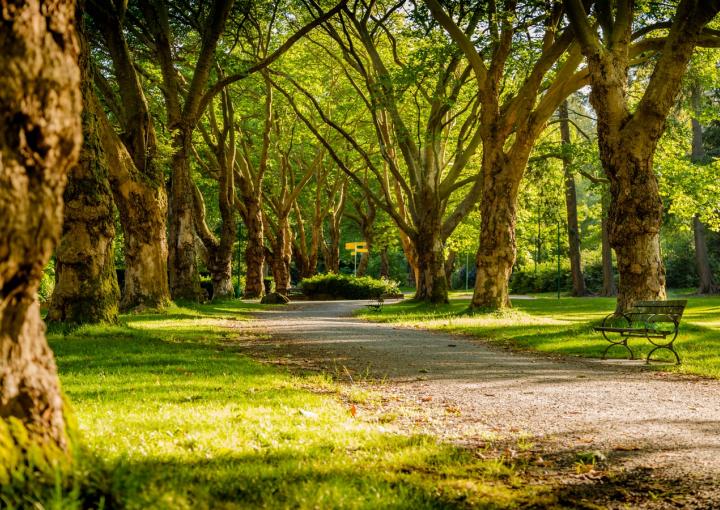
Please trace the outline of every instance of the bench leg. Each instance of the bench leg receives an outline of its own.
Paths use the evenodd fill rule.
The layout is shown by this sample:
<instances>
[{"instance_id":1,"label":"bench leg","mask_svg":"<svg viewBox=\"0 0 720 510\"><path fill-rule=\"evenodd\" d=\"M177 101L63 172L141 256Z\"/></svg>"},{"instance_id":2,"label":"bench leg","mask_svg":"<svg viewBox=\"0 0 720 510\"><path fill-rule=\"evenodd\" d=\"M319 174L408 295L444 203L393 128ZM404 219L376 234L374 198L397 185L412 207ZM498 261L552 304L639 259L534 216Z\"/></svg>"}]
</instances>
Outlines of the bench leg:
<instances>
[{"instance_id":1,"label":"bench leg","mask_svg":"<svg viewBox=\"0 0 720 510\"><path fill-rule=\"evenodd\" d=\"M609 349L615 346L622 346L626 348L629 353L629 359L634 361L634 354L630 347L627 344L628 338L624 337L622 340L617 342L612 340L606 335L604 331L602 333L604 338L610 343L603 352L602 359L605 360Z\"/></svg>"},{"instance_id":2,"label":"bench leg","mask_svg":"<svg viewBox=\"0 0 720 510\"><path fill-rule=\"evenodd\" d=\"M656 345L648 354L646 360L646 364L649 364L651 356L654 352L660 349L666 349L672 352L675 356L677 365L681 364L680 358L677 352L673 346L673 341L668 344L664 345Z\"/></svg>"}]
</instances>

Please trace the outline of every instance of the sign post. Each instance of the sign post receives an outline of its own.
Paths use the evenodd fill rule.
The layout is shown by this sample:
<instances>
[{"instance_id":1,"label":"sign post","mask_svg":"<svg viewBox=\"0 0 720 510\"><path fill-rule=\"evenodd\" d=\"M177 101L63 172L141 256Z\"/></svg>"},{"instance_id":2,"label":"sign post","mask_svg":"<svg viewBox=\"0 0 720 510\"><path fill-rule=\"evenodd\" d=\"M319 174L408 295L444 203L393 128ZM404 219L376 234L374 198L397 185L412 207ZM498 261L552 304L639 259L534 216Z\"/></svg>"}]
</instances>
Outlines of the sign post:
<instances>
[{"instance_id":1,"label":"sign post","mask_svg":"<svg viewBox=\"0 0 720 510\"><path fill-rule=\"evenodd\" d=\"M354 270L353 275L356 276L357 270L357 253L369 253L366 242L351 242L345 244L345 249L352 250L354 258Z\"/></svg>"}]
</instances>

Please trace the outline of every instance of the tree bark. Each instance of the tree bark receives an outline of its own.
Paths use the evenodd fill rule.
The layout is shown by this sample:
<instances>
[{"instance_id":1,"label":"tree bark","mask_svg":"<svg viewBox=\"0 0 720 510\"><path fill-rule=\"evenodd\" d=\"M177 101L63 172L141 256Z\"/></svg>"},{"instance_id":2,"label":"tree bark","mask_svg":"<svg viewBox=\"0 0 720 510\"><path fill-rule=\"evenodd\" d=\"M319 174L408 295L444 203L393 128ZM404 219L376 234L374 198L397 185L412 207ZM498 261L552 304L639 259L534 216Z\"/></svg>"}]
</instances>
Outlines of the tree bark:
<instances>
[{"instance_id":1,"label":"tree bark","mask_svg":"<svg viewBox=\"0 0 720 510\"><path fill-rule=\"evenodd\" d=\"M119 291L115 266L113 243L115 233L113 200L108 180L107 162L98 133L98 120L92 104L92 81L90 73L88 46L84 34L80 33L80 64L82 79L83 108L82 123L84 138L78 163L70 170L64 194L65 207L62 235L56 254L56 282L47 317L48 321L72 324L97 323L115 323L118 317Z\"/></svg>"},{"instance_id":2,"label":"tree bark","mask_svg":"<svg viewBox=\"0 0 720 510\"><path fill-rule=\"evenodd\" d=\"M445 261L445 270L446 280L448 283L449 288L452 288L452 275L455 270L455 266L457 258L457 251L451 250L448 255Z\"/></svg>"},{"instance_id":3,"label":"tree bark","mask_svg":"<svg viewBox=\"0 0 720 510\"><path fill-rule=\"evenodd\" d=\"M416 280L416 291L414 299L425 301L436 304L448 303L448 283L446 278L441 218L439 214L433 214L432 209L426 209L424 221L418 225L418 234L412 239L417 256L418 280Z\"/></svg>"},{"instance_id":4,"label":"tree bark","mask_svg":"<svg viewBox=\"0 0 720 510\"><path fill-rule=\"evenodd\" d=\"M578 222L576 190L574 176L571 169L570 160L567 151L571 143L570 128L568 114L568 104L566 100L561 103L559 110L560 128L562 143L564 149L563 160L565 199L567 218L567 229L569 249L569 255L572 278L572 287L571 296L580 297L588 295L582 270L580 247L580 238Z\"/></svg>"},{"instance_id":5,"label":"tree bark","mask_svg":"<svg viewBox=\"0 0 720 510\"><path fill-rule=\"evenodd\" d=\"M705 232L705 227L697 214L693 215L693 225L695 252L695 257L698 271L699 281L698 294L715 294L720 293L720 288L715 281L710 265ZM691 119L693 136L692 139L692 160L696 163L701 163L705 160L706 155L703 145L703 130L698 118L701 111L701 106L702 90L700 82L696 79L692 86L691 100L693 109L695 116Z\"/></svg>"},{"instance_id":6,"label":"tree bark","mask_svg":"<svg viewBox=\"0 0 720 510\"><path fill-rule=\"evenodd\" d=\"M275 284L275 292L286 296L291 283L290 270L290 265L292 258L292 250L290 225L287 217L278 218L277 228L270 242L272 248L271 267Z\"/></svg>"},{"instance_id":7,"label":"tree bark","mask_svg":"<svg viewBox=\"0 0 720 510\"><path fill-rule=\"evenodd\" d=\"M203 294L199 284L198 255L195 245L195 237L193 195L193 185L190 174L189 159L191 130L178 129L174 137L173 144L174 152L172 162L172 176L170 192L170 208L168 232L171 242L169 246L169 265L168 263L170 289L173 299L184 299L194 301L198 301Z\"/></svg>"},{"instance_id":8,"label":"tree bark","mask_svg":"<svg viewBox=\"0 0 720 510\"><path fill-rule=\"evenodd\" d=\"M264 245L264 234L262 218L262 209L259 200L252 200L246 199L244 202L247 213L243 217L247 234L247 243L245 251L246 275L244 294L244 298L249 299L262 298L264 294L264 286L263 281L265 256Z\"/></svg>"},{"instance_id":9,"label":"tree bark","mask_svg":"<svg viewBox=\"0 0 720 510\"><path fill-rule=\"evenodd\" d=\"M473 309L498 309L512 306L509 297L509 280L516 257L516 241L515 236L516 208L519 180L510 169L511 161L499 152L493 155L489 151L483 155L484 181L483 198L481 202L481 226L479 247L476 258L476 277L474 291L470 306Z\"/></svg>"},{"instance_id":10,"label":"tree bark","mask_svg":"<svg viewBox=\"0 0 720 510\"><path fill-rule=\"evenodd\" d=\"M68 170L76 163L82 141L80 77L77 61L78 49L74 27L75 3L67 1L26 0L4 5L0 13L0 105L0 420L17 420L27 428L30 441L43 443L45 453L55 449L67 450L68 444L62 398L53 355L46 341L37 298L37 291L42 274L60 235L63 210L62 197Z\"/></svg>"},{"instance_id":11,"label":"tree bark","mask_svg":"<svg viewBox=\"0 0 720 510\"><path fill-rule=\"evenodd\" d=\"M122 133L121 138L110 125L102 108L94 99L93 106L99 119L100 135L108 162L110 182L115 203L118 209L124 236L125 278L120 305L122 310L164 308L170 300L167 270L167 201L163 171L156 161L157 143L152 117L122 27L125 11L108 0L91 0L87 2L88 11L99 28L112 59L120 100L103 95L105 102L116 106Z\"/></svg>"}]
</instances>

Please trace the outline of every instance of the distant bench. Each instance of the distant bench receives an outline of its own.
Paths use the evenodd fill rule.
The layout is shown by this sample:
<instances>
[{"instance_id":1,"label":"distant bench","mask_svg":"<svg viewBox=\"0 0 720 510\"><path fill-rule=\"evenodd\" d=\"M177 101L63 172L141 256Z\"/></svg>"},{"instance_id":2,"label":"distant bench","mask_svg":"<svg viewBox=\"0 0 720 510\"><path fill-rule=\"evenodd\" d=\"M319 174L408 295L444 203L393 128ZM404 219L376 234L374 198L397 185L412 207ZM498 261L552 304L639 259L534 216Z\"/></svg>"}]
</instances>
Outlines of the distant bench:
<instances>
[{"instance_id":1,"label":"distant bench","mask_svg":"<svg viewBox=\"0 0 720 510\"><path fill-rule=\"evenodd\" d=\"M630 359L634 359L634 353L627 343L629 338L634 337L646 338L654 347L648 354L646 363L650 362L651 354L660 349L666 349L672 352L676 358L677 364L681 363L680 358L673 344L678 335L680 321L688 300L669 300L667 301L638 301L629 311L619 314L613 313L604 318L600 327L595 327L594 331L601 332L603 336L610 344L606 347L602 358L606 359L607 352L614 346L623 346L629 351Z\"/></svg>"},{"instance_id":2,"label":"distant bench","mask_svg":"<svg viewBox=\"0 0 720 510\"><path fill-rule=\"evenodd\" d=\"M382 309L384 303L384 299L381 295L374 300L374 301L369 304L365 305L367 307L371 310L378 312L380 312Z\"/></svg>"}]
</instances>

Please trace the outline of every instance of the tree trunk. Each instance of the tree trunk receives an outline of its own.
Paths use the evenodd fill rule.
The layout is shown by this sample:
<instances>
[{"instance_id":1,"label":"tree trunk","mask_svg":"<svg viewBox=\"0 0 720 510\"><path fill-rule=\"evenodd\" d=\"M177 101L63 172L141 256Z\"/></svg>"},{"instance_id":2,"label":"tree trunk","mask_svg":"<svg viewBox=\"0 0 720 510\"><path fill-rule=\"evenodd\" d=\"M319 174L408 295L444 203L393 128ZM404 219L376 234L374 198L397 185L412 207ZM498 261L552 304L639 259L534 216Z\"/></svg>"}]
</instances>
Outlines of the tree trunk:
<instances>
[{"instance_id":1,"label":"tree trunk","mask_svg":"<svg viewBox=\"0 0 720 510\"><path fill-rule=\"evenodd\" d=\"M656 179L652 167L651 155L639 158L627 153L616 163L618 178L610 184L611 198L609 221L609 235L610 243L616 254L620 279L618 290L617 311L626 311L638 300L662 300L666 298L665 283L665 272L660 253L659 233L662 219L662 204Z\"/></svg>"},{"instance_id":2,"label":"tree trunk","mask_svg":"<svg viewBox=\"0 0 720 510\"><path fill-rule=\"evenodd\" d=\"M710 266L704 225L697 214L693 216L693 229L694 235L695 255L699 279L699 283L698 294L715 294L720 293L720 287L716 283ZM696 163L702 163L706 156L703 144L703 130L698 118L701 112L701 106L702 90L700 82L697 78L693 84L691 100L695 116L691 119L693 136L692 139L692 160Z\"/></svg>"},{"instance_id":3,"label":"tree trunk","mask_svg":"<svg viewBox=\"0 0 720 510\"><path fill-rule=\"evenodd\" d=\"M244 298L249 299L262 298L264 294L264 287L263 283L265 252L264 251L264 235L261 206L258 200L250 201L246 200L245 205L248 213L244 219L247 233L247 243L245 251L246 275L244 294Z\"/></svg>"},{"instance_id":4,"label":"tree trunk","mask_svg":"<svg viewBox=\"0 0 720 510\"><path fill-rule=\"evenodd\" d=\"M331 217L329 224L329 242L325 243L324 255L326 270L333 273L339 273L340 259L340 234L339 224L333 222Z\"/></svg>"},{"instance_id":5,"label":"tree trunk","mask_svg":"<svg viewBox=\"0 0 720 510\"><path fill-rule=\"evenodd\" d=\"M567 216L567 228L570 264L572 277L572 287L571 296L580 297L588 295L582 270L580 247L580 239L578 222L576 189L574 177L572 173L568 154L564 153L562 160L564 173L565 200ZM568 115L568 104L566 99L559 107L560 131L563 145L567 151L571 143L570 129Z\"/></svg>"},{"instance_id":6,"label":"tree trunk","mask_svg":"<svg viewBox=\"0 0 720 510\"><path fill-rule=\"evenodd\" d=\"M445 271L446 279L449 288L452 288L452 275L455 269L455 265L457 258L457 252L452 249L449 253L447 258L445 262Z\"/></svg>"},{"instance_id":7,"label":"tree trunk","mask_svg":"<svg viewBox=\"0 0 720 510\"><path fill-rule=\"evenodd\" d=\"M42 443L44 453L68 448L62 398L53 355L46 342L37 295L40 278L60 235L63 211L62 198L68 170L76 163L82 140L80 78L77 62L78 48L74 30L75 2L27 0L4 5L0 19L0 112L0 421L17 420L27 429L30 441ZM13 447L13 436L0 439ZM22 445L20 454L27 453L27 446ZM5 433L9 428L2 426L0 433ZM18 431L18 440L22 441L22 431Z\"/></svg>"},{"instance_id":8,"label":"tree trunk","mask_svg":"<svg viewBox=\"0 0 720 510\"><path fill-rule=\"evenodd\" d=\"M390 263L388 255L388 250L387 246L383 246L380 251L380 278L389 278L390 268Z\"/></svg>"},{"instance_id":9,"label":"tree trunk","mask_svg":"<svg viewBox=\"0 0 720 510\"><path fill-rule=\"evenodd\" d=\"M108 163L110 183L124 234L125 280L120 306L124 310L164 307L170 300L167 271L167 201L163 171L156 161L157 143L153 120L123 30L122 22L126 5L105 9L95 2L89 2L87 8L104 39L112 60L120 98L118 120L121 125L122 141L108 122L103 109L93 97L93 106L99 119L100 133ZM105 100L109 104L117 103L111 90Z\"/></svg>"},{"instance_id":10,"label":"tree trunk","mask_svg":"<svg viewBox=\"0 0 720 510\"><path fill-rule=\"evenodd\" d=\"M90 78L87 41L81 34L80 43L81 50L80 63L82 78L83 109L82 124L84 139L78 163L70 170L64 194L65 207L62 237L56 253L56 282L47 317L48 321L74 324L116 322L118 318L119 291L115 266L113 243L115 234L113 201L108 180L107 163L98 134L98 119L91 105L92 83Z\"/></svg>"},{"instance_id":11,"label":"tree trunk","mask_svg":"<svg viewBox=\"0 0 720 510\"><path fill-rule=\"evenodd\" d=\"M516 246L515 231L517 194L519 179L514 179L508 167L512 163L500 155L488 154L484 155L484 185L481 205L481 226L479 247L476 258L476 267L477 271L473 296L470 306L473 309L499 309L511 306L509 295L509 280L516 257Z\"/></svg>"},{"instance_id":12,"label":"tree trunk","mask_svg":"<svg viewBox=\"0 0 720 510\"><path fill-rule=\"evenodd\" d=\"M286 295L291 284L290 267L292 256L291 232L288 217L278 219L278 228L272 243L272 259L271 263L276 292L280 294Z\"/></svg>"},{"instance_id":13,"label":"tree trunk","mask_svg":"<svg viewBox=\"0 0 720 510\"><path fill-rule=\"evenodd\" d=\"M613 297L617 295L617 288L615 282L613 266L612 251L609 239L609 223L607 217L606 199L603 196L602 203L602 217L601 221L602 235L602 256L603 278L603 287L600 295L606 297Z\"/></svg>"},{"instance_id":14,"label":"tree trunk","mask_svg":"<svg viewBox=\"0 0 720 510\"><path fill-rule=\"evenodd\" d=\"M440 222L428 220L428 224L420 226L420 232L414 240L415 250L417 254L418 272L418 278L414 299L437 304L449 302L448 295L448 284L445 271L444 250Z\"/></svg>"},{"instance_id":15,"label":"tree trunk","mask_svg":"<svg viewBox=\"0 0 720 510\"><path fill-rule=\"evenodd\" d=\"M194 301L198 301L203 292L199 285L199 278L195 240L193 196L193 185L190 174L188 155L190 151L190 130L179 128L173 140L174 152L172 162L172 176L170 196L169 247L169 280L170 288L173 299L184 299Z\"/></svg>"}]
</instances>

